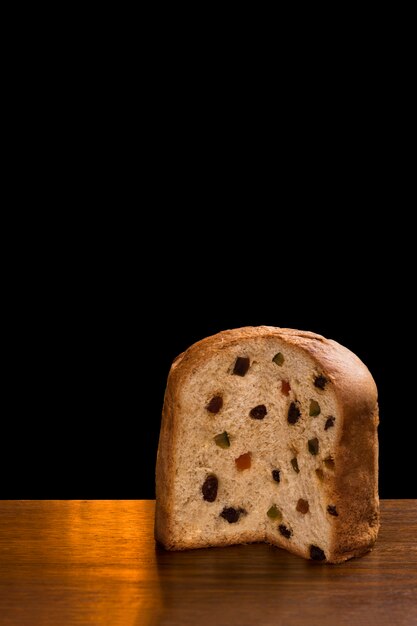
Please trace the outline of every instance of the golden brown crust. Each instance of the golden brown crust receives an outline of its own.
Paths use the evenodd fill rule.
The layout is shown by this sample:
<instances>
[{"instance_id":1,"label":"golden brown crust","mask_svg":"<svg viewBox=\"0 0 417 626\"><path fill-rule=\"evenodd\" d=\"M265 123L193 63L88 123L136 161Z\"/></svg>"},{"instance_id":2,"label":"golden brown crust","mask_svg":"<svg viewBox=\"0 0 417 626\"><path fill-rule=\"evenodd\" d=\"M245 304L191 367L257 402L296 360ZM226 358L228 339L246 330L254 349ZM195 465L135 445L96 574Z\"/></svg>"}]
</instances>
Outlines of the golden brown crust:
<instances>
[{"instance_id":1,"label":"golden brown crust","mask_svg":"<svg viewBox=\"0 0 417 626\"><path fill-rule=\"evenodd\" d=\"M156 500L157 504L155 510L155 538L167 548L170 548L170 519L173 506L172 498L173 482L173 472L169 470L174 466L173 452L177 433L175 419L175 402L178 394L179 372L175 373L174 362L168 380L164 401L159 442L157 454L156 473Z\"/></svg>"},{"instance_id":2,"label":"golden brown crust","mask_svg":"<svg viewBox=\"0 0 417 626\"><path fill-rule=\"evenodd\" d=\"M327 561L336 563L364 553L373 547L379 528L379 504L377 486L378 456L377 430L378 420L377 389L369 371L356 355L336 342L311 332L262 326L227 330L197 342L175 360L171 369L166 390L157 460L156 477L157 502L155 524L155 538L169 549L183 549L202 546L187 543L174 545L170 537L170 516L173 505L172 498L174 462L172 452L176 444L177 429L175 418L180 400L180 390L184 381L195 371L199 363L208 359L220 350L250 338L261 337L276 337L307 352L315 360L319 372L323 374L333 387L338 403L342 425L336 449L337 464L333 481L325 480L325 486L340 515L334 521L333 547ZM260 541L256 536L240 537L239 542ZM231 541L215 545L229 545L237 542Z\"/></svg>"}]
</instances>

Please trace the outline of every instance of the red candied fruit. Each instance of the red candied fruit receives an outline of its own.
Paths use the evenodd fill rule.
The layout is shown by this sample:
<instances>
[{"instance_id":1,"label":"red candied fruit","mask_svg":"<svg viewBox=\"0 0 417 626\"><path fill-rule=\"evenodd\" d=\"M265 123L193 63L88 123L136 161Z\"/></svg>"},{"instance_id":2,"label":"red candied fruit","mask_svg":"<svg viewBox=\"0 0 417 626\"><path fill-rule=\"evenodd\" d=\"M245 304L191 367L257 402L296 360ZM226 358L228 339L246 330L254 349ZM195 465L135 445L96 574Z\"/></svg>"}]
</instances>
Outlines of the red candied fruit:
<instances>
[{"instance_id":1,"label":"red candied fruit","mask_svg":"<svg viewBox=\"0 0 417 626\"><path fill-rule=\"evenodd\" d=\"M288 396L291 389L290 383L288 381L282 380L281 383L281 392L284 394L282 395Z\"/></svg>"}]
</instances>

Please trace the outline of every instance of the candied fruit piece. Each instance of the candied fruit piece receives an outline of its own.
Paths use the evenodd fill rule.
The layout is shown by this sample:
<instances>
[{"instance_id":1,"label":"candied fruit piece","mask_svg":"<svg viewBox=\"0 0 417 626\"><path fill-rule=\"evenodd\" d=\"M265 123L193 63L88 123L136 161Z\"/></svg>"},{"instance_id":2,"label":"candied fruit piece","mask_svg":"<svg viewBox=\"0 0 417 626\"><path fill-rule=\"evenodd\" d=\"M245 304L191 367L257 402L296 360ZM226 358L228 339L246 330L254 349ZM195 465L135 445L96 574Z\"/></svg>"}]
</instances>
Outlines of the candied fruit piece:
<instances>
[{"instance_id":1,"label":"candied fruit piece","mask_svg":"<svg viewBox=\"0 0 417 626\"><path fill-rule=\"evenodd\" d=\"M217 395L217 396L212 397L206 408L208 411L214 414L218 413L221 409L223 405L223 401L222 396Z\"/></svg>"},{"instance_id":2,"label":"candied fruit piece","mask_svg":"<svg viewBox=\"0 0 417 626\"><path fill-rule=\"evenodd\" d=\"M225 430L223 433L219 434L214 437L214 440L217 446L221 448L225 449L230 447L230 442L228 434Z\"/></svg>"},{"instance_id":3,"label":"candied fruit piece","mask_svg":"<svg viewBox=\"0 0 417 626\"><path fill-rule=\"evenodd\" d=\"M250 468L251 466L251 454L252 453L248 452L241 455L237 458L235 460L236 468L240 471L242 471Z\"/></svg>"},{"instance_id":4,"label":"candied fruit piece","mask_svg":"<svg viewBox=\"0 0 417 626\"><path fill-rule=\"evenodd\" d=\"M272 361L277 364L277 365L282 366L284 362L284 358L283 354L279 352L273 357Z\"/></svg>"},{"instance_id":5,"label":"candied fruit piece","mask_svg":"<svg viewBox=\"0 0 417 626\"><path fill-rule=\"evenodd\" d=\"M309 414L310 416L315 417L319 415L321 410L318 402L312 399L310 401Z\"/></svg>"},{"instance_id":6,"label":"candied fruit piece","mask_svg":"<svg viewBox=\"0 0 417 626\"><path fill-rule=\"evenodd\" d=\"M324 551L320 548L314 545L310 545L310 558L317 561L322 561L326 559Z\"/></svg>"},{"instance_id":7,"label":"candied fruit piece","mask_svg":"<svg viewBox=\"0 0 417 626\"><path fill-rule=\"evenodd\" d=\"M280 524L278 528L281 535L288 539L292 536L292 532L288 527L283 524Z\"/></svg>"},{"instance_id":8,"label":"candied fruit piece","mask_svg":"<svg viewBox=\"0 0 417 626\"><path fill-rule=\"evenodd\" d=\"M329 416L326 421L324 429L326 430L334 426L335 418L336 417L330 416Z\"/></svg>"},{"instance_id":9,"label":"candied fruit piece","mask_svg":"<svg viewBox=\"0 0 417 626\"><path fill-rule=\"evenodd\" d=\"M239 519L241 515L246 513L246 512L243 508L236 509L232 507L225 507L220 514L220 516L230 523L236 523Z\"/></svg>"},{"instance_id":10,"label":"candied fruit piece","mask_svg":"<svg viewBox=\"0 0 417 626\"><path fill-rule=\"evenodd\" d=\"M326 457L328 458L324 459L324 463L327 468L333 470L335 469L335 463L333 458L331 457Z\"/></svg>"},{"instance_id":11,"label":"candied fruit piece","mask_svg":"<svg viewBox=\"0 0 417 626\"><path fill-rule=\"evenodd\" d=\"M281 383L281 391L285 396L289 396L289 392L291 391L291 387L289 382L284 380L282 380Z\"/></svg>"},{"instance_id":12,"label":"candied fruit piece","mask_svg":"<svg viewBox=\"0 0 417 626\"><path fill-rule=\"evenodd\" d=\"M313 455L317 455L319 451L319 442L317 438L313 438L313 439L308 440L308 448L309 452Z\"/></svg>"},{"instance_id":13,"label":"candied fruit piece","mask_svg":"<svg viewBox=\"0 0 417 626\"><path fill-rule=\"evenodd\" d=\"M287 420L289 424L294 424L299 420L301 413L299 408L295 402L291 402L290 407L289 405Z\"/></svg>"},{"instance_id":14,"label":"candied fruit piece","mask_svg":"<svg viewBox=\"0 0 417 626\"><path fill-rule=\"evenodd\" d=\"M249 368L250 364L250 360L249 357L237 357L234 367L233 374L238 375L244 377L247 372Z\"/></svg>"},{"instance_id":15,"label":"candied fruit piece","mask_svg":"<svg viewBox=\"0 0 417 626\"><path fill-rule=\"evenodd\" d=\"M297 503L296 508L297 511L303 514L306 514L309 510L309 505L308 501L301 498L300 498Z\"/></svg>"},{"instance_id":16,"label":"candied fruit piece","mask_svg":"<svg viewBox=\"0 0 417 626\"><path fill-rule=\"evenodd\" d=\"M323 375L319 375L314 378L314 386L319 389L323 390L325 389L325 385L328 383L328 379L324 376Z\"/></svg>"},{"instance_id":17,"label":"candied fruit piece","mask_svg":"<svg viewBox=\"0 0 417 626\"><path fill-rule=\"evenodd\" d=\"M275 468L272 472L272 476L274 481L278 483L280 482L280 470L276 469Z\"/></svg>"},{"instance_id":18,"label":"candied fruit piece","mask_svg":"<svg viewBox=\"0 0 417 626\"><path fill-rule=\"evenodd\" d=\"M267 512L267 516L271 519L276 520L278 520L282 519L282 514L280 510L278 509L276 505L272 505Z\"/></svg>"},{"instance_id":19,"label":"candied fruit piece","mask_svg":"<svg viewBox=\"0 0 417 626\"><path fill-rule=\"evenodd\" d=\"M209 502L213 502L216 500L218 487L218 481L217 477L213 474L209 474L206 478L202 486L203 499Z\"/></svg>"},{"instance_id":20,"label":"candied fruit piece","mask_svg":"<svg viewBox=\"0 0 417 626\"><path fill-rule=\"evenodd\" d=\"M295 457L291 459L291 464L295 472L298 473L300 472L300 469L299 469L297 457Z\"/></svg>"},{"instance_id":21,"label":"candied fruit piece","mask_svg":"<svg viewBox=\"0 0 417 626\"><path fill-rule=\"evenodd\" d=\"M252 408L249 414L251 418L256 419L262 419L266 416L267 412L265 405L257 405L256 407Z\"/></svg>"},{"instance_id":22,"label":"candied fruit piece","mask_svg":"<svg viewBox=\"0 0 417 626\"><path fill-rule=\"evenodd\" d=\"M338 516L338 512L337 511L336 506L332 505L328 505L327 510L328 513L333 516Z\"/></svg>"}]
</instances>

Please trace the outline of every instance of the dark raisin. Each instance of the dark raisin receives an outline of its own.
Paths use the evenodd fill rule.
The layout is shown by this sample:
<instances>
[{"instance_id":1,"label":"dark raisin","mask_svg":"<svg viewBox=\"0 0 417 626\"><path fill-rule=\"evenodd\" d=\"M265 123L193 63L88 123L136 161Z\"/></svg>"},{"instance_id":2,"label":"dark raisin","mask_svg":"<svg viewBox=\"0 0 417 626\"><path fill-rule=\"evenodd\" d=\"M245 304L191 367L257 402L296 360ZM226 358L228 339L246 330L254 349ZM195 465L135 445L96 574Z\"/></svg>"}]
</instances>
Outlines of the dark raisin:
<instances>
[{"instance_id":1,"label":"dark raisin","mask_svg":"<svg viewBox=\"0 0 417 626\"><path fill-rule=\"evenodd\" d=\"M210 401L206 407L206 409L210 412L214 414L218 413L221 409L223 405L223 400L221 396L214 396Z\"/></svg>"},{"instance_id":2,"label":"dark raisin","mask_svg":"<svg viewBox=\"0 0 417 626\"><path fill-rule=\"evenodd\" d=\"M298 473L300 472L298 464L298 461L296 457L295 456L292 460L291 458L291 464L295 472Z\"/></svg>"},{"instance_id":3,"label":"dark raisin","mask_svg":"<svg viewBox=\"0 0 417 626\"><path fill-rule=\"evenodd\" d=\"M236 509L232 507L225 507L220 514L220 516L224 518L228 523L236 523L239 519L241 514L243 514L247 512L243 509L239 508L240 509Z\"/></svg>"},{"instance_id":4,"label":"dark raisin","mask_svg":"<svg viewBox=\"0 0 417 626\"><path fill-rule=\"evenodd\" d=\"M332 505L328 505L327 510L328 513L333 516L338 516L338 512L337 511L336 506Z\"/></svg>"},{"instance_id":5,"label":"dark raisin","mask_svg":"<svg viewBox=\"0 0 417 626\"><path fill-rule=\"evenodd\" d=\"M249 414L251 418L256 419L262 419L266 416L267 412L265 405L259 405L253 408L252 408Z\"/></svg>"},{"instance_id":6,"label":"dark raisin","mask_svg":"<svg viewBox=\"0 0 417 626\"><path fill-rule=\"evenodd\" d=\"M280 470L276 469L275 468L272 472L272 476L274 481L278 483L280 482Z\"/></svg>"},{"instance_id":7,"label":"dark raisin","mask_svg":"<svg viewBox=\"0 0 417 626\"><path fill-rule=\"evenodd\" d=\"M280 524L278 528L281 535L282 535L288 539L292 536L292 532L288 527L283 524Z\"/></svg>"},{"instance_id":8,"label":"dark raisin","mask_svg":"<svg viewBox=\"0 0 417 626\"><path fill-rule=\"evenodd\" d=\"M335 469L335 464L334 460L331 456L324 459L324 463L327 468L333 470Z\"/></svg>"},{"instance_id":9,"label":"dark raisin","mask_svg":"<svg viewBox=\"0 0 417 626\"><path fill-rule=\"evenodd\" d=\"M330 416L329 416L326 421L324 429L326 430L334 426L335 418L336 417Z\"/></svg>"},{"instance_id":10,"label":"dark raisin","mask_svg":"<svg viewBox=\"0 0 417 626\"><path fill-rule=\"evenodd\" d=\"M313 455L317 455L319 451L319 442L317 438L313 438L313 439L308 440L308 448L309 452Z\"/></svg>"},{"instance_id":11,"label":"dark raisin","mask_svg":"<svg viewBox=\"0 0 417 626\"><path fill-rule=\"evenodd\" d=\"M314 386L322 390L324 390L325 386L328 382L328 379L322 375L318 375L320 376L316 376L314 380Z\"/></svg>"},{"instance_id":12,"label":"dark raisin","mask_svg":"<svg viewBox=\"0 0 417 626\"><path fill-rule=\"evenodd\" d=\"M320 548L314 545L310 545L310 558L317 561L322 561L326 559L324 551Z\"/></svg>"},{"instance_id":13,"label":"dark raisin","mask_svg":"<svg viewBox=\"0 0 417 626\"><path fill-rule=\"evenodd\" d=\"M203 499L209 502L213 502L216 500L218 487L218 478L213 474L209 474L205 480L202 486Z\"/></svg>"},{"instance_id":14,"label":"dark raisin","mask_svg":"<svg viewBox=\"0 0 417 626\"><path fill-rule=\"evenodd\" d=\"M308 501L301 498L300 498L297 503L296 508L297 511L303 514L306 514L309 510L309 505Z\"/></svg>"},{"instance_id":15,"label":"dark raisin","mask_svg":"<svg viewBox=\"0 0 417 626\"><path fill-rule=\"evenodd\" d=\"M295 402L291 402L288 412L288 418L287 416L288 423L293 424L295 424L299 419L301 414L300 410Z\"/></svg>"},{"instance_id":16,"label":"dark raisin","mask_svg":"<svg viewBox=\"0 0 417 626\"><path fill-rule=\"evenodd\" d=\"M249 357L237 357L234 367L233 374L238 375L244 377L247 372L249 368L250 364L250 360Z\"/></svg>"}]
</instances>

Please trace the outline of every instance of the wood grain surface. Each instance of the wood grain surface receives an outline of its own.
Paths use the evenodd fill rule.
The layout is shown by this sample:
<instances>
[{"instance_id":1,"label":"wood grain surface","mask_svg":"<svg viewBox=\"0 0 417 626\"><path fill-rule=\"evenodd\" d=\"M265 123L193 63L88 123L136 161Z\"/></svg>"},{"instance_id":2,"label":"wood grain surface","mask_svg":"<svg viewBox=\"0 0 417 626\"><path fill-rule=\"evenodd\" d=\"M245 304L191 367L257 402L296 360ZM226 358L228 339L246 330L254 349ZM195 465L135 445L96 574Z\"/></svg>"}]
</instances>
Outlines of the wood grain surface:
<instances>
[{"instance_id":1,"label":"wood grain surface","mask_svg":"<svg viewBox=\"0 0 417 626\"><path fill-rule=\"evenodd\" d=\"M382 526L378 541L372 553L341 565L325 565L307 561L265 544L258 544L170 553L155 545L153 538L154 501L0 501L0 625L35 625L102 624L115 626L182 625L203 626L290 625L417 626L417 500L382 501Z\"/></svg>"}]
</instances>

